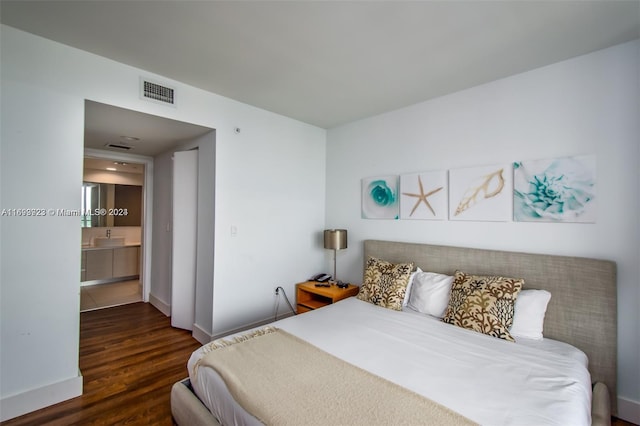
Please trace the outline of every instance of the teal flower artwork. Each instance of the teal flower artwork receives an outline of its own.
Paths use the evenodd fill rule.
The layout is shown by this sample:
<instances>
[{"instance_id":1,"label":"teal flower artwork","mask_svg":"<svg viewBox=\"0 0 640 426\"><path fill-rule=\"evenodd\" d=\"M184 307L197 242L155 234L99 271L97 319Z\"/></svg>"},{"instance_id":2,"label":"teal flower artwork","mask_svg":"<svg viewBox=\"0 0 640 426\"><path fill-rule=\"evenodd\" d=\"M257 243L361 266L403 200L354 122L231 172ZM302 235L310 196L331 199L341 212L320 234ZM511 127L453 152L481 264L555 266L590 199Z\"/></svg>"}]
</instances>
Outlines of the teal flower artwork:
<instances>
[{"instance_id":1,"label":"teal flower artwork","mask_svg":"<svg viewBox=\"0 0 640 426\"><path fill-rule=\"evenodd\" d=\"M519 221L578 222L595 222L595 157L591 156L572 157L526 162L514 162L514 220Z\"/></svg>"},{"instance_id":2,"label":"teal flower artwork","mask_svg":"<svg viewBox=\"0 0 640 426\"><path fill-rule=\"evenodd\" d=\"M377 180L369 183L369 195L374 202L376 204L380 206L387 206L393 204L395 201L395 196L393 190L389 187L385 181L381 180Z\"/></svg>"},{"instance_id":3,"label":"teal flower artwork","mask_svg":"<svg viewBox=\"0 0 640 426\"><path fill-rule=\"evenodd\" d=\"M398 219L399 214L398 191L398 176L386 176L384 177L366 178L362 180L362 218L369 219Z\"/></svg>"}]
</instances>

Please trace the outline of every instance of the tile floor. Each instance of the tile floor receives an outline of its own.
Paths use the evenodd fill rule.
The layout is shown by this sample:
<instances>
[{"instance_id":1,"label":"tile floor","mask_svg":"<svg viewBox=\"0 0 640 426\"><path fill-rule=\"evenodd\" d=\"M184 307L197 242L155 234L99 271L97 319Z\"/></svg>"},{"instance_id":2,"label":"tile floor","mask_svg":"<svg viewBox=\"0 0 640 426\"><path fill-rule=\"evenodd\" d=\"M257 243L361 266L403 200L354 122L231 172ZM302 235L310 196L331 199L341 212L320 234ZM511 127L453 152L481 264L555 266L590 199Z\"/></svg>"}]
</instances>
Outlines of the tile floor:
<instances>
[{"instance_id":1,"label":"tile floor","mask_svg":"<svg viewBox=\"0 0 640 426\"><path fill-rule=\"evenodd\" d=\"M119 282L86 286L81 286L81 311L86 311L125 304L138 302L142 301L142 288L139 280L134 280L130 281L123 281Z\"/></svg>"}]
</instances>

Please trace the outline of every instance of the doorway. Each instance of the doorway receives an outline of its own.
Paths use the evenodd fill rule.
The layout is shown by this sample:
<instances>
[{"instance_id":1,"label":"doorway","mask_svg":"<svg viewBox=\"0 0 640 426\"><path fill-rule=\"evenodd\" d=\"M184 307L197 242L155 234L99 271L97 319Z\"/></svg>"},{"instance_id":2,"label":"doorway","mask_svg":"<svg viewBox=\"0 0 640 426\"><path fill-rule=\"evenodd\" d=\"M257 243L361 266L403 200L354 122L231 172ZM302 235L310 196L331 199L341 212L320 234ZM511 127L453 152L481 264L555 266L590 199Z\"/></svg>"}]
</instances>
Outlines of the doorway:
<instances>
[{"instance_id":1,"label":"doorway","mask_svg":"<svg viewBox=\"0 0 640 426\"><path fill-rule=\"evenodd\" d=\"M143 301L144 299L141 278L143 245L142 240L145 180L144 182L145 164L111 158L96 158L85 155L81 201L81 212L82 242L80 308L81 312Z\"/></svg>"}]
</instances>

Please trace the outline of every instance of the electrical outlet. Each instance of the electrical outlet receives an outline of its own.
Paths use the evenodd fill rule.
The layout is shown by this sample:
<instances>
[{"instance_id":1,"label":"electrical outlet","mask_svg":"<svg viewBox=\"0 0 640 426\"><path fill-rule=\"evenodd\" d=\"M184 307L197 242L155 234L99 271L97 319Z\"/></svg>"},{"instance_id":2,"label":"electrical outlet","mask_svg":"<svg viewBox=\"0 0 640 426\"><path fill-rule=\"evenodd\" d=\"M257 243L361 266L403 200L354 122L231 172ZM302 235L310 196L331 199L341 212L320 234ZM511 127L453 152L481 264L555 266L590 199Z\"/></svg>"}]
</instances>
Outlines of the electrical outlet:
<instances>
[{"instance_id":1,"label":"electrical outlet","mask_svg":"<svg viewBox=\"0 0 640 426\"><path fill-rule=\"evenodd\" d=\"M279 289L277 286L275 290L275 295L278 296L279 294Z\"/></svg>"}]
</instances>

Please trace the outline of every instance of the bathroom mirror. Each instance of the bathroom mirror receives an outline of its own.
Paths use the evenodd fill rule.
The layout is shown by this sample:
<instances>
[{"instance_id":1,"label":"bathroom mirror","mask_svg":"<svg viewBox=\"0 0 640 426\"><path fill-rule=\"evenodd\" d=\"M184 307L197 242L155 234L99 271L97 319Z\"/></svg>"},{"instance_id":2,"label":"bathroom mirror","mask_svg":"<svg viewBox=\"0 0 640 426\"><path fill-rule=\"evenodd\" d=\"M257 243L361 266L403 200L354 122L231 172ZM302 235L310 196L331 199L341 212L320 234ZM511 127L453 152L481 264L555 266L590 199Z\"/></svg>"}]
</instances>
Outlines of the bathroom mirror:
<instances>
[{"instance_id":1,"label":"bathroom mirror","mask_svg":"<svg viewBox=\"0 0 640 426\"><path fill-rule=\"evenodd\" d=\"M142 202L142 187L134 185L113 184L89 182L83 182L81 202L82 213L90 213L82 215L82 227L106 227L129 226L141 226Z\"/></svg>"}]
</instances>

